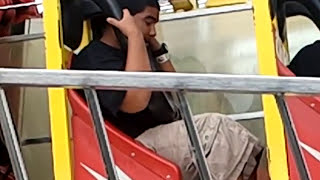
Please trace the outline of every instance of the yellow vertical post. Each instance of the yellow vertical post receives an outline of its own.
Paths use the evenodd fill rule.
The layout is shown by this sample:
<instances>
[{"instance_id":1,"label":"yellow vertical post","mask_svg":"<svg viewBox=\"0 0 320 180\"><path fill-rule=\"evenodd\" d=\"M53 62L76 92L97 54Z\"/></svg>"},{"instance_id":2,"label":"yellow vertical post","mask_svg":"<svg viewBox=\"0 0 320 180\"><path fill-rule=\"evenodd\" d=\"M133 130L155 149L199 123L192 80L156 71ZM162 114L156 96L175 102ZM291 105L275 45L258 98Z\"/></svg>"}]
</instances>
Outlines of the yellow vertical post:
<instances>
[{"instance_id":1,"label":"yellow vertical post","mask_svg":"<svg viewBox=\"0 0 320 180\"><path fill-rule=\"evenodd\" d=\"M69 134L67 109L66 96L65 90L61 88L49 88L48 91L49 100L50 122L51 126L52 146L54 173L55 179L60 180L72 180L72 173L70 153L70 136ZM60 15L60 0L44 0L43 4L44 8L44 28L45 32L46 60L48 69L61 69L63 64L63 55L61 34Z\"/></svg>"},{"instance_id":2,"label":"yellow vertical post","mask_svg":"<svg viewBox=\"0 0 320 180\"><path fill-rule=\"evenodd\" d=\"M288 180L288 169L285 138L283 125L275 99L272 95L263 95L263 106L265 114L265 127L268 149L269 147L269 172L272 180ZM256 36L258 55L260 73L263 75L271 75L278 76L276 61L275 43L274 38L272 26L272 22L270 13L269 2L268 0L253 0L254 18L255 20Z\"/></svg>"}]
</instances>

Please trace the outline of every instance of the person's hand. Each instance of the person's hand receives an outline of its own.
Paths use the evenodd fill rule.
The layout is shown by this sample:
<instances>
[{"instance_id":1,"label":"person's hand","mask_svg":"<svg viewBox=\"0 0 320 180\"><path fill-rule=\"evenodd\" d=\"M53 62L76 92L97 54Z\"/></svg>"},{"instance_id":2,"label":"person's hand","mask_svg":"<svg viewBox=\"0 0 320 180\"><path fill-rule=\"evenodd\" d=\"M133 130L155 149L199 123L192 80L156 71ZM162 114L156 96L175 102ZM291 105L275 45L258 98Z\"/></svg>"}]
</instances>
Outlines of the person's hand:
<instances>
[{"instance_id":1,"label":"person's hand","mask_svg":"<svg viewBox=\"0 0 320 180\"><path fill-rule=\"evenodd\" d=\"M124 9L123 12L123 17L120 21L114 18L107 18L107 22L112 25L118 28L124 35L128 37L137 35L141 34L141 32L137 26L133 17L130 13L128 9Z\"/></svg>"},{"instance_id":2,"label":"person's hand","mask_svg":"<svg viewBox=\"0 0 320 180\"><path fill-rule=\"evenodd\" d=\"M149 44L152 50L152 51L156 51L160 49L161 47L161 45L158 40L154 37L150 38L149 37L148 42Z\"/></svg>"}]
</instances>

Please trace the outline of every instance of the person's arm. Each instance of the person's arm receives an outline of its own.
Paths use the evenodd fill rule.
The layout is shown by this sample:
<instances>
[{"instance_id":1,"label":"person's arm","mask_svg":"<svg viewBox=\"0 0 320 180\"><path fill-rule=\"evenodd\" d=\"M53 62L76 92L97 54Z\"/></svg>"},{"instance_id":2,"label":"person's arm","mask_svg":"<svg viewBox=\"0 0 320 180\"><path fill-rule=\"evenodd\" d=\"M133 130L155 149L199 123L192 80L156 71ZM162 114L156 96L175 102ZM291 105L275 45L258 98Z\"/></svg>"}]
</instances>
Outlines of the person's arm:
<instances>
[{"instance_id":1,"label":"person's arm","mask_svg":"<svg viewBox=\"0 0 320 180\"><path fill-rule=\"evenodd\" d=\"M160 63L160 66L163 71L170 72L176 72L176 71L170 59L169 60L163 63ZM161 44L159 42L156 38L152 38L149 40L149 44L151 47L152 51L156 51L160 49L161 48Z\"/></svg>"},{"instance_id":2,"label":"person's arm","mask_svg":"<svg viewBox=\"0 0 320 180\"><path fill-rule=\"evenodd\" d=\"M151 71L151 68L145 42L143 36L141 32L137 27L133 18L130 14L128 10L123 10L123 19L119 21L112 18L108 18L107 21L112 25L120 29L123 34L128 37L128 48L127 59L125 69L125 71L139 72L140 71ZM151 95L151 91L147 90L128 90L122 103L120 107L120 110L127 113L134 113L139 112L143 110L148 106Z\"/></svg>"}]
</instances>

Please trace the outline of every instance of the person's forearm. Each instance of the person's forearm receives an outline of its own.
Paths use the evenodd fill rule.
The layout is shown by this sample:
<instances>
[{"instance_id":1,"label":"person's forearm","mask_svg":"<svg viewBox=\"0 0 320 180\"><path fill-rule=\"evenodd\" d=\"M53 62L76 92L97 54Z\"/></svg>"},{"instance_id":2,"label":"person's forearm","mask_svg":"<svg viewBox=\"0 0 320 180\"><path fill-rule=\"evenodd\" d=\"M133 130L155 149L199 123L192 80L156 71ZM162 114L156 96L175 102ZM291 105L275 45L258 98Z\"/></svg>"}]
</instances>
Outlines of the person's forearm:
<instances>
[{"instance_id":1,"label":"person's forearm","mask_svg":"<svg viewBox=\"0 0 320 180\"><path fill-rule=\"evenodd\" d=\"M141 71L151 71L151 68L149 59L145 43L143 37L141 33L137 33L128 37L128 48L127 59L125 69L125 71L134 71L132 72Z\"/></svg>"},{"instance_id":2,"label":"person's forearm","mask_svg":"<svg viewBox=\"0 0 320 180\"><path fill-rule=\"evenodd\" d=\"M125 71L130 71L134 72L139 71L151 71L151 68L149 59L145 43L143 37L141 33L137 33L136 35L132 35L128 37L128 51L126 64L125 69ZM122 104L120 109L125 112L128 113L134 113L139 112L143 110L148 106L150 99L151 95L151 91L147 90L128 90Z\"/></svg>"}]
</instances>

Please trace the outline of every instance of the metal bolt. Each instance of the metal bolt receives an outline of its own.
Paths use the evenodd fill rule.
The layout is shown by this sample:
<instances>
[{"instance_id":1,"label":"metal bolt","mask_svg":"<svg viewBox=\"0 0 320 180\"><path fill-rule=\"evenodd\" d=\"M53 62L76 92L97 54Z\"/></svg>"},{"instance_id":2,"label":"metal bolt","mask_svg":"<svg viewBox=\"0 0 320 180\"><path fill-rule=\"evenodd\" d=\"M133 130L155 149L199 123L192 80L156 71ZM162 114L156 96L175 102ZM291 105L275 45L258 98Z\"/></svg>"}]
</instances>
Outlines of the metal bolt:
<instances>
[{"instance_id":1,"label":"metal bolt","mask_svg":"<svg viewBox=\"0 0 320 180\"><path fill-rule=\"evenodd\" d=\"M133 151L131 154L131 157L135 157L135 153Z\"/></svg>"}]
</instances>

